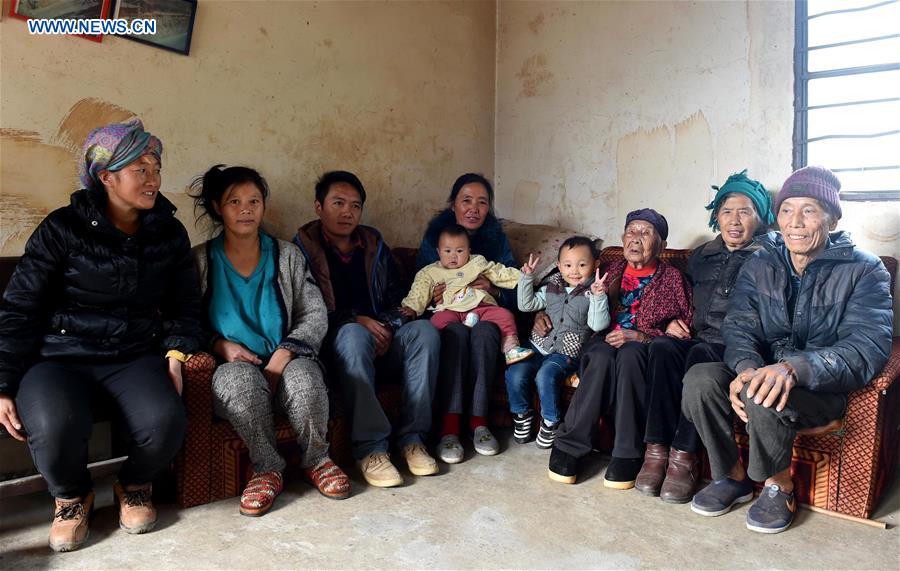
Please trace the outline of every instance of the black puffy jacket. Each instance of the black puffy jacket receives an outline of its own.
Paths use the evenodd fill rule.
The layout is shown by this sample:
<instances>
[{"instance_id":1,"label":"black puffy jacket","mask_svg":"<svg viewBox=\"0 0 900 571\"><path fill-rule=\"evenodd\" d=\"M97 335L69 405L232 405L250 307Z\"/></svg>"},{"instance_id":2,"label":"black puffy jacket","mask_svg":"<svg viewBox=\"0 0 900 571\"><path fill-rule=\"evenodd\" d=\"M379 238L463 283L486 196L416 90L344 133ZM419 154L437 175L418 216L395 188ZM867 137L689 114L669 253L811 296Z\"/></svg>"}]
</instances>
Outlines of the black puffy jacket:
<instances>
[{"instance_id":1,"label":"black puffy jacket","mask_svg":"<svg viewBox=\"0 0 900 571\"><path fill-rule=\"evenodd\" d=\"M740 270L744 263L752 254L760 249L759 245L752 242L740 250L731 251L727 248L720 234L714 239L693 250L688 263L688 276L692 285L694 309L692 327L696 338L710 344L724 344L721 329L727 310L729 297L733 291Z\"/></svg>"},{"instance_id":2,"label":"black puffy jacket","mask_svg":"<svg viewBox=\"0 0 900 571\"><path fill-rule=\"evenodd\" d=\"M864 387L886 364L891 350L893 317L889 275L880 259L856 247L846 232L831 233L829 246L807 266L802 276L793 317L787 314L790 273L785 256L785 247L781 234L774 232L756 238L762 249L745 262L732 295L722 331L726 343L725 362L737 372L784 360L796 369L799 386L815 391L845 393Z\"/></svg>"},{"instance_id":3,"label":"black puffy jacket","mask_svg":"<svg viewBox=\"0 0 900 571\"><path fill-rule=\"evenodd\" d=\"M117 359L148 352L163 353L170 348L190 353L197 351L201 339L200 316L200 295L186 230L174 216L175 206L160 194L152 210L142 214L140 229L132 237L122 233L104 216L105 196L84 189L71 194L71 205L56 210L46 217L28 240L23 254L5 290L0 308L0 394L14 395L26 367L36 359Z\"/></svg>"}]
</instances>

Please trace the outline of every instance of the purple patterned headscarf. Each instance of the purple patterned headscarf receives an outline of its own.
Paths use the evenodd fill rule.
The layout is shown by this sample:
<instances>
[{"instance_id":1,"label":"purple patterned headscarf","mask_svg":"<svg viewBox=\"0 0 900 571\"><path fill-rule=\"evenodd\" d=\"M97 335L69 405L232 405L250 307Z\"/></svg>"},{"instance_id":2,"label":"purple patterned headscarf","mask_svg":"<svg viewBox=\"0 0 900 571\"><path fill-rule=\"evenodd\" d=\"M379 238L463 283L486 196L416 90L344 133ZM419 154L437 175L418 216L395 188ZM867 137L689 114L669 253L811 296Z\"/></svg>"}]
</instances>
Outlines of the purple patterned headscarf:
<instances>
[{"instance_id":1,"label":"purple patterned headscarf","mask_svg":"<svg viewBox=\"0 0 900 571\"><path fill-rule=\"evenodd\" d=\"M79 178L85 189L102 190L99 174L101 170L118 171L142 155L149 153L161 161L162 144L158 138L145 131L142 122L138 118L125 123L112 124L94 129L88 136L82 149L82 160L79 165Z\"/></svg>"}]
</instances>

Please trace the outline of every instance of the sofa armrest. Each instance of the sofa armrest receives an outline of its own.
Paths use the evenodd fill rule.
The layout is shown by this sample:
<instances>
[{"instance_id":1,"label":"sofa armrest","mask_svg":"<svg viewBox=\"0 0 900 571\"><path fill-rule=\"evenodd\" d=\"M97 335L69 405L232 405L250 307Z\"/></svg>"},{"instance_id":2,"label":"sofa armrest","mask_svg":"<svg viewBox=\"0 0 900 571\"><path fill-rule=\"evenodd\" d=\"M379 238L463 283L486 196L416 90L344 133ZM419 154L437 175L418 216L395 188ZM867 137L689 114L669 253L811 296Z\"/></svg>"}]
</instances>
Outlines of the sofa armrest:
<instances>
[{"instance_id":1,"label":"sofa armrest","mask_svg":"<svg viewBox=\"0 0 900 571\"><path fill-rule=\"evenodd\" d=\"M894 382L900 378L900 337L893 337L892 350L888 362L882 370L864 390L874 390L879 392L883 392L888 390Z\"/></svg>"},{"instance_id":2,"label":"sofa armrest","mask_svg":"<svg viewBox=\"0 0 900 571\"><path fill-rule=\"evenodd\" d=\"M894 337L892 345L892 351L887 364L877 376L866 386L849 394L847 411L845 416L844 427L849 419L866 418L877 411L880 398L885 395L900 375L900 337Z\"/></svg>"},{"instance_id":3,"label":"sofa armrest","mask_svg":"<svg viewBox=\"0 0 900 571\"><path fill-rule=\"evenodd\" d=\"M189 507L210 502L211 436L213 416L211 382L216 366L216 361L211 354L201 352L196 354L184 364L184 384L183 397L188 421L188 425L183 446L176 459L177 495L178 504L182 507Z\"/></svg>"},{"instance_id":4,"label":"sofa armrest","mask_svg":"<svg viewBox=\"0 0 900 571\"><path fill-rule=\"evenodd\" d=\"M212 396L211 385L212 377L216 367L216 361L212 355L202 352L194 355L184 365L184 384L183 397L188 418L192 422L199 421L202 425L205 417L205 424L212 424Z\"/></svg>"}]
</instances>

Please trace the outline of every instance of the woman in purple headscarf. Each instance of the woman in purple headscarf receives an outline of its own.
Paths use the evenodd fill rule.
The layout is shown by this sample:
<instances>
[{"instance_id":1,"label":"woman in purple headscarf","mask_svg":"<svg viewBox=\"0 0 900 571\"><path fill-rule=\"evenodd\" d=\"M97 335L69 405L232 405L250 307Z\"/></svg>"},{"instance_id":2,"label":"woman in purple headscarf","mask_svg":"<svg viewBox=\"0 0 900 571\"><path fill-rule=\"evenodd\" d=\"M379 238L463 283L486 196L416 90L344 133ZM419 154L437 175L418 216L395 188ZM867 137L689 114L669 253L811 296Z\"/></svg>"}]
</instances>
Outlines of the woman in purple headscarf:
<instances>
[{"instance_id":1,"label":"woman in purple headscarf","mask_svg":"<svg viewBox=\"0 0 900 571\"><path fill-rule=\"evenodd\" d=\"M79 159L79 176L84 188L73 193L70 204L49 214L33 233L5 291L0 312L0 423L15 439L27 440L36 467L46 481L57 505L48 543L56 552L78 549L86 540L94 496L87 466L92 401L100 395L112 400L119 409L132 443L113 490L120 509L120 527L131 534L152 531L157 516L150 500L152 478L171 461L181 444L186 421L180 395L182 387L182 363L198 349L201 338L199 293L186 230L174 216L175 206L160 194L161 143L135 120L94 129L89 135Z\"/></svg>"},{"instance_id":2,"label":"woman in purple headscarf","mask_svg":"<svg viewBox=\"0 0 900 571\"><path fill-rule=\"evenodd\" d=\"M664 335L668 323L679 319L689 324L693 313L691 286L679 270L658 258L666 246L668 223L664 216L649 207L627 213L623 236L623 258L600 268L600 274L608 273L610 319L611 327L583 345L578 370L580 382L558 431L549 462L549 476L553 480L569 484L575 483L582 459L593 449L592 442L599 418L610 412L614 417L615 439L611 460L604 475L604 486L615 489L631 489L643 462L647 402L646 367L648 346L652 339Z\"/></svg>"}]
</instances>

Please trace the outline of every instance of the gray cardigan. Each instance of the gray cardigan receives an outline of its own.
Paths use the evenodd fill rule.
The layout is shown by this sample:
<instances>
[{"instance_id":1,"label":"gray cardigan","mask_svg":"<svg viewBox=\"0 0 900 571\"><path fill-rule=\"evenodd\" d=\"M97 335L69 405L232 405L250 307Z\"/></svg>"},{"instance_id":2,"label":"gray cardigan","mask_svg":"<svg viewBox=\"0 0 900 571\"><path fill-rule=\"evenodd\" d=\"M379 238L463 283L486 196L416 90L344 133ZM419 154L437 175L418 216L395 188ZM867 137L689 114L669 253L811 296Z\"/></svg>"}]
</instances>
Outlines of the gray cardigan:
<instances>
[{"instance_id":1,"label":"gray cardigan","mask_svg":"<svg viewBox=\"0 0 900 571\"><path fill-rule=\"evenodd\" d=\"M317 359L322 342L328 328L327 312L321 294L310 273L302 253L294 244L276 238L277 247L274 251L277 274L275 278L275 287L278 301L282 311L283 337L277 348L286 348L296 355L312 359ZM211 294L211 283L208 270L210 253L207 242L194 248L194 258L204 303L204 327L210 335L210 343L220 336L216 332L211 330L206 312Z\"/></svg>"}]
</instances>

